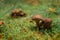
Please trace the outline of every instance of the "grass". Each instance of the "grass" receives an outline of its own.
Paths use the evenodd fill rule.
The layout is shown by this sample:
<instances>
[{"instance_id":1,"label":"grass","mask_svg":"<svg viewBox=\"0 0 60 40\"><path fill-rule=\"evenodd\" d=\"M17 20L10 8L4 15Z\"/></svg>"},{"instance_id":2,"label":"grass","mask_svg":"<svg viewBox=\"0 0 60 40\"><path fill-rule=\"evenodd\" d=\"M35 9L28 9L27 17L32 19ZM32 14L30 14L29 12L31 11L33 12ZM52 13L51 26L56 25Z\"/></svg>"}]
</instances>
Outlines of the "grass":
<instances>
[{"instance_id":1,"label":"grass","mask_svg":"<svg viewBox=\"0 0 60 40\"><path fill-rule=\"evenodd\" d=\"M49 8L52 6L45 5L41 5L39 4L34 6L30 4L24 3L23 2L21 3L18 1L17 0L13 1L11 0L9 4L8 0L5 1L5 0L1 2L0 5L0 11L1 9L0 14L0 18L5 24L1 26L3 27L0 27L1 30L2 28L2 32L0 33L4 33L4 38L0 40L60 40L60 33L59 35L60 31L60 10L59 6L55 7L57 8L56 12L57 10L57 15L54 13L49 12L48 9ZM47 33L46 31L42 30L42 32L34 29L35 25L36 26L34 22L30 22L31 18L32 15L36 14L37 13L43 16L48 18L52 18L53 21L52 26L52 32ZM18 8L24 10L23 11L27 13L27 17L11 18L10 15L12 10ZM50 35L54 34L53 35L52 37L48 34L52 34ZM44 35L43 33L44 31Z\"/></svg>"}]
</instances>

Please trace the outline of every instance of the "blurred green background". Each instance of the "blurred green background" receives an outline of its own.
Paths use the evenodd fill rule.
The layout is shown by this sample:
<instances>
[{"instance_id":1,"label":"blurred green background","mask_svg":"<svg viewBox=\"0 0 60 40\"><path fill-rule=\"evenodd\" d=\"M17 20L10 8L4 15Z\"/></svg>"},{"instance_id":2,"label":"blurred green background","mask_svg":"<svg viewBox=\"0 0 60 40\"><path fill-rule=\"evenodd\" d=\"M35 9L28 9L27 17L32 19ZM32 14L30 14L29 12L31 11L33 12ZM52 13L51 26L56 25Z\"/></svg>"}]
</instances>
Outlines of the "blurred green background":
<instances>
[{"instance_id":1,"label":"blurred green background","mask_svg":"<svg viewBox=\"0 0 60 40\"><path fill-rule=\"evenodd\" d=\"M0 40L60 40L60 0L0 0L0 21L1 19L4 23L4 25L0 26L0 34L4 34L4 38L0 38ZM48 31L48 34L47 32L43 30L39 31L34 29L35 25L36 26L35 22L29 22L31 21L31 17L34 13L35 15L37 13L43 16L44 17L51 18L53 20L52 27L52 32ZM22 9L27 15L27 17L11 18L10 15L12 10L14 10L15 9ZM52 9L52 10L51 11L51 9ZM54 10L56 11L53 11ZM49 34L50 34L50 35L49 36ZM51 35L52 35L52 36L51 37Z\"/></svg>"}]
</instances>

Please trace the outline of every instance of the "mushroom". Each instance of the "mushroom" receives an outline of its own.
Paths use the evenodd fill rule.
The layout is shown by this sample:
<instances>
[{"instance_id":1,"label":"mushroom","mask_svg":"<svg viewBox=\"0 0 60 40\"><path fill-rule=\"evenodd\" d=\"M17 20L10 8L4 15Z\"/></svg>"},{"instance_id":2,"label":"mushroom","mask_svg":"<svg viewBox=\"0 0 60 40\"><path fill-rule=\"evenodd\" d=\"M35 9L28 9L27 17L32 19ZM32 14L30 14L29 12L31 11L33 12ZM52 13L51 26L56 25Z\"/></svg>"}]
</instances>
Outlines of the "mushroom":
<instances>
[{"instance_id":1,"label":"mushroom","mask_svg":"<svg viewBox=\"0 0 60 40\"><path fill-rule=\"evenodd\" d=\"M22 10L18 9L15 9L17 10L14 10L18 17L19 16L26 16L26 12L25 14Z\"/></svg>"},{"instance_id":2,"label":"mushroom","mask_svg":"<svg viewBox=\"0 0 60 40\"><path fill-rule=\"evenodd\" d=\"M48 18L43 18L42 21L42 25L44 29L51 29L52 19Z\"/></svg>"},{"instance_id":3,"label":"mushroom","mask_svg":"<svg viewBox=\"0 0 60 40\"><path fill-rule=\"evenodd\" d=\"M0 26L4 24L1 20L0 22Z\"/></svg>"},{"instance_id":4,"label":"mushroom","mask_svg":"<svg viewBox=\"0 0 60 40\"><path fill-rule=\"evenodd\" d=\"M15 9L14 11L13 9L11 16L15 18L17 18L19 14L20 10L19 9Z\"/></svg>"},{"instance_id":5,"label":"mushroom","mask_svg":"<svg viewBox=\"0 0 60 40\"><path fill-rule=\"evenodd\" d=\"M51 29L52 19L48 18L44 18L40 15L38 14L36 14L32 16L32 20L34 20L35 21L37 26L39 29L39 30L42 29L48 29L46 30ZM40 23L40 21L41 21L41 22Z\"/></svg>"},{"instance_id":6,"label":"mushroom","mask_svg":"<svg viewBox=\"0 0 60 40\"><path fill-rule=\"evenodd\" d=\"M32 20L34 20L35 21L38 28L40 28L40 20L44 17L40 16L42 15L36 14L32 16Z\"/></svg>"},{"instance_id":7,"label":"mushroom","mask_svg":"<svg viewBox=\"0 0 60 40\"><path fill-rule=\"evenodd\" d=\"M18 9L14 9L16 10L13 10L11 16L15 18L17 18L19 16L26 16L26 12L25 14L22 10Z\"/></svg>"}]
</instances>

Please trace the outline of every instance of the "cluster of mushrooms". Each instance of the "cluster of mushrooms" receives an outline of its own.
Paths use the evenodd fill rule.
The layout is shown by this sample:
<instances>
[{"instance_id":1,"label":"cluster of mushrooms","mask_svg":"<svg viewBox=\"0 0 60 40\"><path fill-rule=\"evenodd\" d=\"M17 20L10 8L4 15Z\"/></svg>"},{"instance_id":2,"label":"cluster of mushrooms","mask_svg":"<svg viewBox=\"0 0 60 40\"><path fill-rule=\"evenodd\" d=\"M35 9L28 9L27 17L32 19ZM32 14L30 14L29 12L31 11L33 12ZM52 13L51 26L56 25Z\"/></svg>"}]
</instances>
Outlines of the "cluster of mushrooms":
<instances>
[{"instance_id":1,"label":"cluster of mushrooms","mask_svg":"<svg viewBox=\"0 0 60 40\"><path fill-rule=\"evenodd\" d=\"M18 18L16 17L22 16L24 16L22 17L26 16L26 13L19 9L16 9L12 11L11 17Z\"/></svg>"},{"instance_id":2,"label":"cluster of mushrooms","mask_svg":"<svg viewBox=\"0 0 60 40\"><path fill-rule=\"evenodd\" d=\"M38 14L34 14L36 15L33 15L31 19L36 22L36 24L37 28L42 29L48 29L46 30L51 29L52 19L50 18L45 18ZM14 11L13 9L11 16L15 18L17 18L19 16L26 16L26 12L25 14L22 10L16 9Z\"/></svg>"},{"instance_id":3,"label":"cluster of mushrooms","mask_svg":"<svg viewBox=\"0 0 60 40\"><path fill-rule=\"evenodd\" d=\"M52 19L48 18L45 18L38 14L36 14L32 16L32 20L36 22L36 26L40 29L47 29L47 30L51 29Z\"/></svg>"},{"instance_id":4,"label":"cluster of mushrooms","mask_svg":"<svg viewBox=\"0 0 60 40\"><path fill-rule=\"evenodd\" d=\"M36 24L37 28L42 29L48 29L46 30L51 29L52 19L48 18L45 18L38 14L34 14L36 15L33 15L31 19L36 22ZM12 11L11 16L11 17L16 18L20 16L26 17L24 16L26 16L26 12L25 14L22 10L18 9L16 9ZM0 23L0 27L3 23L4 24L1 20Z\"/></svg>"}]
</instances>

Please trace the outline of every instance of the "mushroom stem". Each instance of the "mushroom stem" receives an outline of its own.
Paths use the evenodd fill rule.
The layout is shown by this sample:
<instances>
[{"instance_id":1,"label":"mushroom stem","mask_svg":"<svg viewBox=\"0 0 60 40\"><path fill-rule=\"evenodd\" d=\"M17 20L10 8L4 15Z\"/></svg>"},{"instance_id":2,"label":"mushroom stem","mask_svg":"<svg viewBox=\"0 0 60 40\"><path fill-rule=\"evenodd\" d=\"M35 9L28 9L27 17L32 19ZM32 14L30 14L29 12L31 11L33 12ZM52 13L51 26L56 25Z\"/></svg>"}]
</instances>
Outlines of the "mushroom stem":
<instances>
[{"instance_id":1,"label":"mushroom stem","mask_svg":"<svg viewBox=\"0 0 60 40\"><path fill-rule=\"evenodd\" d=\"M39 21L36 22L37 27L39 27Z\"/></svg>"},{"instance_id":2,"label":"mushroom stem","mask_svg":"<svg viewBox=\"0 0 60 40\"><path fill-rule=\"evenodd\" d=\"M39 31L40 29L41 31L41 27L39 26L43 25L39 23L39 20L38 22L37 20L36 25Z\"/></svg>"},{"instance_id":3,"label":"mushroom stem","mask_svg":"<svg viewBox=\"0 0 60 40\"><path fill-rule=\"evenodd\" d=\"M40 16L42 15L36 14L32 16L32 21L33 19L36 23L37 28L40 30L40 20L44 17Z\"/></svg>"}]
</instances>

